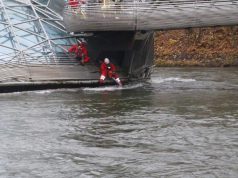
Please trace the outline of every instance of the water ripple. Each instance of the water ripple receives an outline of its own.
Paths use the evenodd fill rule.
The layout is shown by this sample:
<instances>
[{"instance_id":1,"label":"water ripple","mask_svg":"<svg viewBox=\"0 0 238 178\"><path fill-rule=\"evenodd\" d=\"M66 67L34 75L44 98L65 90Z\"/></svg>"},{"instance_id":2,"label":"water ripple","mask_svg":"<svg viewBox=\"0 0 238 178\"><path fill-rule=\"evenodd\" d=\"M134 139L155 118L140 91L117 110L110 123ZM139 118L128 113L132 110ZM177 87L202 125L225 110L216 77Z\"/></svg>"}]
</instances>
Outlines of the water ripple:
<instances>
[{"instance_id":1,"label":"water ripple","mask_svg":"<svg viewBox=\"0 0 238 178\"><path fill-rule=\"evenodd\" d=\"M223 177L236 178L238 174L238 143L238 95L237 90L225 90L237 86L237 71L222 71L218 72L213 69L160 69L152 76L152 81L167 80L162 82L137 84L130 89L110 91L101 90L91 91L87 89L61 90L55 90L36 92L27 92L11 94L4 94L0 96L1 117L0 132L0 177L57 177L61 178L74 177L207 177ZM225 80L222 76L226 76Z\"/></svg>"}]
</instances>

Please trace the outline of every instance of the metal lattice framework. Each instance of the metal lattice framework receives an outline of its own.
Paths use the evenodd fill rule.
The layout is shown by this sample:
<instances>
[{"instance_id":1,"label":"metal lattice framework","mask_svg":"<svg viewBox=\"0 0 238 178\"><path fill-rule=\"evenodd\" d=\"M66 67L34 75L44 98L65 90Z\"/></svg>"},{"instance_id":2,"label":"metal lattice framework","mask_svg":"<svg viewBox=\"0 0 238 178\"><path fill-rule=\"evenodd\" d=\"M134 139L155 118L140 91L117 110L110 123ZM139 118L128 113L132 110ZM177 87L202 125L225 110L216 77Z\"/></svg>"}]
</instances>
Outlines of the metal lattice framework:
<instances>
[{"instance_id":1,"label":"metal lattice framework","mask_svg":"<svg viewBox=\"0 0 238 178\"><path fill-rule=\"evenodd\" d=\"M0 34L1 38L0 49L0 64L15 64L19 65L40 64L57 64L61 63L63 59L67 58L67 46L75 42L75 39L69 35L62 24L62 17L54 12L47 6L50 1L42 1L45 3L40 3L40 1L34 0L0 0Z\"/></svg>"},{"instance_id":2,"label":"metal lattice framework","mask_svg":"<svg viewBox=\"0 0 238 178\"><path fill-rule=\"evenodd\" d=\"M31 79L34 74L31 66L59 66L63 65L74 64L76 61L69 56L67 50L69 46L76 42L75 37L69 35L62 24L63 20L62 16L52 10L49 6L52 0L0 0L0 82L7 81L14 79L25 81Z\"/></svg>"},{"instance_id":3,"label":"metal lattice framework","mask_svg":"<svg viewBox=\"0 0 238 178\"><path fill-rule=\"evenodd\" d=\"M101 2L89 0L81 1L77 6L67 3L66 4L64 12L64 22L68 31L76 32L79 31L108 31L131 30L148 30L171 29L190 27L197 27L238 24L238 0L112 0L104 0Z\"/></svg>"}]
</instances>

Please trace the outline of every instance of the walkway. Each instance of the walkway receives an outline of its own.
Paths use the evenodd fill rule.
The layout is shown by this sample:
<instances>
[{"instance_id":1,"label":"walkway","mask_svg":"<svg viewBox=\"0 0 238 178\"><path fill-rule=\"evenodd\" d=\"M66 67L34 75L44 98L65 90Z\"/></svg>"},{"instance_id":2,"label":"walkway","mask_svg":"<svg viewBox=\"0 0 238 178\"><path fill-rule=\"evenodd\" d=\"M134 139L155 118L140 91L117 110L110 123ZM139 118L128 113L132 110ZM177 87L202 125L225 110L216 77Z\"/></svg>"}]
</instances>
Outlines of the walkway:
<instances>
[{"instance_id":1,"label":"walkway","mask_svg":"<svg viewBox=\"0 0 238 178\"><path fill-rule=\"evenodd\" d=\"M134 0L125 0L116 3L108 0L104 0L104 3L93 3L88 0L86 4L82 4L75 8L70 7L70 5L65 7L64 14L64 22L67 30L72 32L83 31L104 31L135 30L150 30L173 29L193 27L201 27L225 25L233 25L238 24L238 0L146 0L142 1Z\"/></svg>"}]
</instances>

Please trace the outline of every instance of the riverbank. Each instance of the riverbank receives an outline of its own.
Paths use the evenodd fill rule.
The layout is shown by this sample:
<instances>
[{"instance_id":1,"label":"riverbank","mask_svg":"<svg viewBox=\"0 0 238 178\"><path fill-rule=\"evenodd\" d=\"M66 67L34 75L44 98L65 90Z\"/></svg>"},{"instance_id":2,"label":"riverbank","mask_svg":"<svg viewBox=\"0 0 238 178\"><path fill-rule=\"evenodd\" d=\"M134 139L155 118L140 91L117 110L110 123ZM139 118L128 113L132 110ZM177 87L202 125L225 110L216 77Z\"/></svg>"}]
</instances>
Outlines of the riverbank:
<instances>
[{"instance_id":1,"label":"riverbank","mask_svg":"<svg viewBox=\"0 0 238 178\"><path fill-rule=\"evenodd\" d=\"M238 26L231 27L224 27L202 28L197 28L180 30L160 31L156 33L155 38L155 66L169 67L168 66L172 67L176 66L181 67L190 66L213 67L221 67L238 66Z\"/></svg>"}]
</instances>

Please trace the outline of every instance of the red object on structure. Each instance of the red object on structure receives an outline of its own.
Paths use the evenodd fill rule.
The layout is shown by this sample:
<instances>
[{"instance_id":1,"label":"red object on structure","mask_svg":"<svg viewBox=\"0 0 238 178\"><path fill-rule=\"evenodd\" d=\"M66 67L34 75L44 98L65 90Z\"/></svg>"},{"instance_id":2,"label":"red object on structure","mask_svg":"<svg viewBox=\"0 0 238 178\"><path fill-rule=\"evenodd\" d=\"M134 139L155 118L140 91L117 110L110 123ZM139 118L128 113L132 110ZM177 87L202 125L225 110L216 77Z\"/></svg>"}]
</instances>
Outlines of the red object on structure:
<instances>
[{"instance_id":1,"label":"red object on structure","mask_svg":"<svg viewBox=\"0 0 238 178\"><path fill-rule=\"evenodd\" d=\"M68 3L72 8L75 8L79 6L79 0L69 0Z\"/></svg>"},{"instance_id":2,"label":"red object on structure","mask_svg":"<svg viewBox=\"0 0 238 178\"><path fill-rule=\"evenodd\" d=\"M73 52L77 55L79 51L79 49L77 48L79 48L77 44L73 45L68 49L69 50L67 51L72 53Z\"/></svg>"},{"instance_id":3,"label":"red object on structure","mask_svg":"<svg viewBox=\"0 0 238 178\"><path fill-rule=\"evenodd\" d=\"M99 83L102 84L103 84L105 79L106 79L106 77L112 78L119 86L122 86L121 82L117 73L116 74L116 69L115 65L109 62L110 63L103 62L100 67L101 76L100 77ZM107 59L109 61L106 57L105 61Z\"/></svg>"},{"instance_id":4,"label":"red object on structure","mask_svg":"<svg viewBox=\"0 0 238 178\"><path fill-rule=\"evenodd\" d=\"M84 44L83 42L81 45L81 58L83 58L83 62L86 63L88 63L90 59L88 56L88 51L85 45Z\"/></svg>"},{"instance_id":5,"label":"red object on structure","mask_svg":"<svg viewBox=\"0 0 238 178\"><path fill-rule=\"evenodd\" d=\"M102 75L106 77L108 76L110 78L118 78L118 75L116 73L116 69L115 65L111 63L107 64L106 64L103 62L100 67L101 75ZM109 68L110 66L110 70Z\"/></svg>"},{"instance_id":6,"label":"red object on structure","mask_svg":"<svg viewBox=\"0 0 238 178\"><path fill-rule=\"evenodd\" d=\"M88 51L86 47L83 43L79 44L76 44L71 46L68 50L68 52L75 53L76 57L76 58L80 58L82 63L87 63L91 60L90 59L88 55Z\"/></svg>"}]
</instances>

